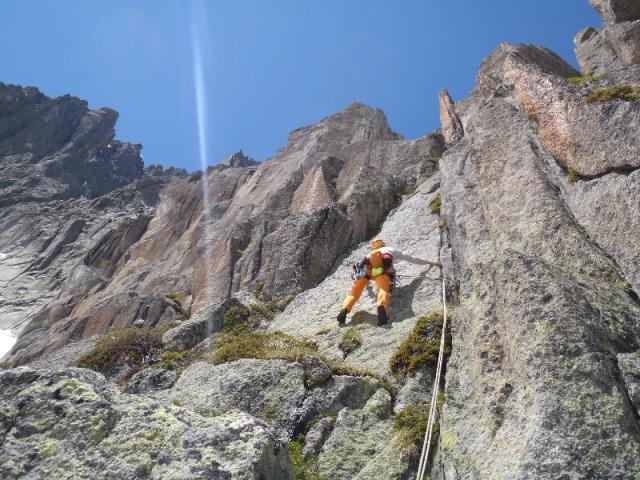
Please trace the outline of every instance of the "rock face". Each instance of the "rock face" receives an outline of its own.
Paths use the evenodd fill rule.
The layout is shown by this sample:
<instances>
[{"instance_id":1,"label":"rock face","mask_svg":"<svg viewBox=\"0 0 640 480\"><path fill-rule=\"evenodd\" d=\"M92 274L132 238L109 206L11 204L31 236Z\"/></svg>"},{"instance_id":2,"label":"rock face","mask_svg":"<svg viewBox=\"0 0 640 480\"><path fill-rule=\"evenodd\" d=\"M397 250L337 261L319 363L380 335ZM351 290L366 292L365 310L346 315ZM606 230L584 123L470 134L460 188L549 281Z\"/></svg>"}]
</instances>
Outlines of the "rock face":
<instances>
[{"instance_id":1,"label":"rock face","mask_svg":"<svg viewBox=\"0 0 640 480\"><path fill-rule=\"evenodd\" d=\"M293 364L280 360L269 361L249 359L243 359L228 364L212 365L200 362L193 365L182 375L171 392L171 398L204 415L215 416L235 407L266 420L275 429L280 431L283 439L292 438L299 415L298 409L304 400L306 392L303 382L303 367L299 364Z\"/></svg>"},{"instance_id":2,"label":"rock face","mask_svg":"<svg viewBox=\"0 0 640 480\"><path fill-rule=\"evenodd\" d=\"M584 72L599 75L605 75L618 81L630 81L638 74L640 59L640 7L637 2L630 0L590 0L591 4L603 18L605 28L598 30L590 27L578 33L574 40L578 60Z\"/></svg>"},{"instance_id":3,"label":"rock face","mask_svg":"<svg viewBox=\"0 0 640 480\"><path fill-rule=\"evenodd\" d=\"M169 479L196 478L275 480L292 478L292 468L284 448L264 423L246 413L236 410L212 417L205 417L184 408L139 396L127 395L108 385L100 374L81 369L68 369L56 372L38 371L24 367L0 373L0 459L0 477L5 478L115 479L130 478Z\"/></svg>"},{"instance_id":4,"label":"rock face","mask_svg":"<svg viewBox=\"0 0 640 480\"><path fill-rule=\"evenodd\" d=\"M403 340L407 338L419 317L432 313L440 308L440 283L437 271L405 262L397 262L398 285L392 294L392 305L389 313L390 323L383 328L373 328L377 321L375 314L375 286L368 288L354 308L344 327L340 328L335 320L344 298L349 292L351 284L350 274L352 263L360 261L369 250L369 242L364 242L341 260L334 272L315 288L306 291L296 297L282 314L278 315L268 328L274 331L281 331L302 338L312 338L318 345L322 353L335 359L343 359L343 354L338 347L340 337L348 328L357 327L363 345L347 356L346 361L383 373L388 371L389 360ZM391 213L380 231L374 235L384 238L387 244L399 247L407 254L437 262L440 243L439 217L429 213L429 205L437 196L440 177L435 175L425 182L396 209Z\"/></svg>"},{"instance_id":5,"label":"rock face","mask_svg":"<svg viewBox=\"0 0 640 480\"><path fill-rule=\"evenodd\" d=\"M464 134L464 130L461 122L456 112L454 103L448 92L444 89L440 91L439 99L440 115L440 119L442 127L442 133L446 144L452 144L458 141Z\"/></svg>"},{"instance_id":6,"label":"rock face","mask_svg":"<svg viewBox=\"0 0 640 480\"><path fill-rule=\"evenodd\" d=\"M538 134L543 145L564 167L572 169L584 177L593 177L614 171L630 171L640 166L640 160L637 155L640 146L636 133L640 127L640 106L635 102L616 101L587 103L579 90L564 79L577 74L550 51L530 46L515 46L503 45L484 62L479 77L485 93L494 96L496 79L500 78L500 87L507 87L524 112L538 124Z\"/></svg>"},{"instance_id":7,"label":"rock face","mask_svg":"<svg viewBox=\"0 0 640 480\"><path fill-rule=\"evenodd\" d=\"M87 103L68 95L51 100L34 88L24 88L0 83L0 155L3 171L0 187L0 207L32 201L40 202L53 200L84 197L92 199L126 185L141 177L143 168L140 155L141 145L133 145L113 140L117 112L106 108L93 111L87 108Z\"/></svg>"},{"instance_id":8,"label":"rock face","mask_svg":"<svg viewBox=\"0 0 640 480\"><path fill-rule=\"evenodd\" d=\"M224 159L221 163L221 165L234 168L255 166L259 163L252 160L248 157L241 151L240 151Z\"/></svg>"},{"instance_id":9,"label":"rock face","mask_svg":"<svg viewBox=\"0 0 640 480\"><path fill-rule=\"evenodd\" d=\"M442 134L404 141L388 127L383 113L357 103L317 124L291 132L287 146L266 163L256 164L240 152L204 172L194 174L154 167L94 200L77 196L68 177L51 177L27 197L4 207L0 222L0 327L23 327L19 341L7 358L10 364L32 364L0 372L0 476L10 478L158 478L293 479L305 468L321 478L408 480L415 477L415 465L399 447L394 414L429 403L435 369L428 365L409 377L390 375L390 360L421 318L440 309L442 280L452 315L452 343L437 420L439 431L428 475L437 480L635 478L640 474L640 243L640 123L639 102L617 98L587 102L593 89L640 82L634 33L639 19L637 1L591 1L604 18L604 29L582 31L576 46L581 63L596 71L577 80L578 72L551 51L528 45L500 45L481 65L476 87L467 99L454 104L446 92L441 93ZM66 367L103 332L126 325L162 326L177 320L181 324L163 334L165 349L177 352L197 346L201 361L172 372L150 368L133 376L122 390L92 371ZM246 358L215 366L206 361L210 334L223 328L228 310L289 293L297 294L284 310L258 328L288 334L318 346L282 360ZM335 319L349 288L351 264L361 259L377 235L406 253L442 263L442 272L400 262L388 326L376 327L374 290L367 289L343 327ZM0 145L22 145L23 150L2 156L12 165L38 158L33 165L64 157L58 135L27 148L29 133L7 134L5 122ZM74 99L47 99L31 90L5 86L19 102L1 108L41 129L41 116ZM82 139L64 152L90 152L85 131L101 139L101 128L70 127L72 115L61 124ZM360 340L347 354L338 347L346 332ZM110 138L113 158L124 158L126 150ZM100 126L100 110L89 116Z\"/></svg>"},{"instance_id":10,"label":"rock face","mask_svg":"<svg viewBox=\"0 0 640 480\"><path fill-rule=\"evenodd\" d=\"M465 104L461 118L466 135L440 160L442 212L448 226L449 260L445 274L459 289L453 329L453 351L447 367L446 400L441 421L440 451L433 471L434 478L633 478L640 470L640 424L629 394L635 391L622 379L620 356L638 349L639 315L636 241L627 236L627 232L637 238L637 211L640 192L637 182L639 148L631 131L625 131L626 122L634 123L636 103L616 100L596 106L585 104L584 92L565 83L571 69L548 51L529 46L502 46L483 63L475 92ZM623 184L625 195L614 216L598 205L609 204ZM571 183L563 167L573 168L587 178ZM607 131L619 140L607 141L598 135ZM634 159L623 167L624 158Z\"/></svg>"},{"instance_id":11,"label":"rock face","mask_svg":"<svg viewBox=\"0 0 640 480\"><path fill-rule=\"evenodd\" d=\"M190 315L207 325L198 341L215 327L210 308L238 291L260 291L264 298L294 293L319 283L331 268L336 258L377 230L389 211L398 205L401 194L412 189L420 176L429 175L435 167L424 159L442 154L444 144L440 135L431 135L415 141L404 141L388 127L383 112L357 103L316 125L292 131L288 145L271 160L258 165L239 152L226 159L226 163L188 177L181 171L169 172L153 168L135 182L90 202L81 199L46 203L20 202L3 219L6 229L0 236L0 277L6 284L5 305L0 305L0 326L23 331L8 359L14 364L22 364L71 341L95 335L140 321L146 326L165 324ZM174 291L186 299L178 305L163 296ZM53 210L45 219L42 212Z\"/></svg>"}]
</instances>

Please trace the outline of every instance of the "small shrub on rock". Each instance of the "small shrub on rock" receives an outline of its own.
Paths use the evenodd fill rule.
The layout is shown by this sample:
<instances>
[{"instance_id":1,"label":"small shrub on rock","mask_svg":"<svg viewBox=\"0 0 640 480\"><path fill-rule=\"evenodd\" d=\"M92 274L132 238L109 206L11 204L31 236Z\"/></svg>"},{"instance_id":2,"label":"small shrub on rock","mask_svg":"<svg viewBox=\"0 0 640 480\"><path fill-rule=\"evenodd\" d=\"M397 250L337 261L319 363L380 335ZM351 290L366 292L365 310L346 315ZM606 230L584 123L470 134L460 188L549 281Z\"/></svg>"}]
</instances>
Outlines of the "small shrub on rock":
<instances>
[{"instance_id":1,"label":"small shrub on rock","mask_svg":"<svg viewBox=\"0 0 640 480\"><path fill-rule=\"evenodd\" d=\"M165 297L169 298L179 304L181 304L187 299L187 295L179 292L164 292L162 293Z\"/></svg>"},{"instance_id":2,"label":"small shrub on rock","mask_svg":"<svg viewBox=\"0 0 640 480\"><path fill-rule=\"evenodd\" d=\"M599 81L605 78L607 75L606 73L601 75L595 76L591 73L588 74L572 77L567 78L567 81L572 84L579 87L587 85L591 83Z\"/></svg>"},{"instance_id":3,"label":"small shrub on rock","mask_svg":"<svg viewBox=\"0 0 640 480\"><path fill-rule=\"evenodd\" d=\"M119 366L126 365L133 367L138 367L148 362L162 350L162 336L167 328L134 328L128 327L109 332L100 338L92 350L80 356L76 361L77 366L94 370L106 375Z\"/></svg>"},{"instance_id":4,"label":"small shrub on rock","mask_svg":"<svg viewBox=\"0 0 640 480\"><path fill-rule=\"evenodd\" d=\"M406 340L401 344L396 352L390 359L390 370L399 376L404 376L415 373L420 368L426 366L436 366L438 358L442 329L443 320L444 320L442 312L435 312L433 314L419 318L412 332ZM451 348L451 334L448 330L445 343L445 358L450 354Z\"/></svg>"},{"instance_id":5,"label":"small shrub on rock","mask_svg":"<svg viewBox=\"0 0 640 480\"><path fill-rule=\"evenodd\" d=\"M436 215L440 215L441 203L441 197L439 193L430 203L429 206L432 214Z\"/></svg>"},{"instance_id":6,"label":"small shrub on rock","mask_svg":"<svg viewBox=\"0 0 640 480\"><path fill-rule=\"evenodd\" d=\"M405 458L413 463L417 462L419 458L423 444L429 418L429 405L421 404L411 404L393 416L392 424L394 433L393 442L394 448ZM434 422L431 445L435 446L439 432L439 425Z\"/></svg>"},{"instance_id":7,"label":"small shrub on rock","mask_svg":"<svg viewBox=\"0 0 640 480\"><path fill-rule=\"evenodd\" d=\"M568 174L567 178L570 183L574 183L578 181L580 177L579 178L579 174L572 168L569 168L568 170Z\"/></svg>"},{"instance_id":8,"label":"small shrub on rock","mask_svg":"<svg viewBox=\"0 0 640 480\"><path fill-rule=\"evenodd\" d=\"M288 296L283 298L266 302L251 304L246 307L232 307L227 310L223 317L223 332L238 334L258 329L263 321L268 322L272 321L278 313L283 311L293 298L293 296Z\"/></svg>"},{"instance_id":9,"label":"small shrub on rock","mask_svg":"<svg viewBox=\"0 0 640 480\"><path fill-rule=\"evenodd\" d=\"M214 364L221 364L245 358L262 359L270 360L277 359L301 363L306 355L316 356L329 366L334 375L342 375L362 377L371 377L377 379L381 384L391 395L395 395L395 390L390 381L385 376L373 371L351 365L345 362L338 362L318 354L316 344L306 341L299 340L282 332L264 333L249 333L233 334L221 332L213 335L213 342L215 349L209 360Z\"/></svg>"},{"instance_id":10,"label":"small shrub on rock","mask_svg":"<svg viewBox=\"0 0 640 480\"><path fill-rule=\"evenodd\" d=\"M362 344L362 340L356 329L350 328L342 334L338 344L338 348L343 351L344 354L347 355L359 348Z\"/></svg>"},{"instance_id":11,"label":"small shrub on rock","mask_svg":"<svg viewBox=\"0 0 640 480\"><path fill-rule=\"evenodd\" d=\"M263 317L269 321L273 320L276 315L284 310L293 299L295 295L289 295L282 298L256 304L249 305L249 308L252 314L259 317Z\"/></svg>"},{"instance_id":12,"label":"small shrub on rock","mask_svg":"<svg viewBox=\"0 0 640 480\"><path fill-rule=\"evenodd\" d=\"M604 88L595 88L592 93L586 97L587 103L593 103L597 101L610 101L616 99L627 101L635 101L640 100L640 84L622 84Z\"/></svg>"},{"instance_id":13,"label":"small shrub on rock","mask_svg":"<svg viewBox=\"0 0 640 480\"><path fill-rule=\"evenodd\" d=\"M317 462L313 459L305 461L303 453L304 445L304 436L300 435L294 440L290 441L287 445L287 450L294 469L294 480L322 480L317 472Z\"/></svg>"},{"instance_id":14,"label":"small shrub on rock","mask_svg":"<svg viewBox=\"0 0 640 480\"><path fill-rule=\"evenodd\" d=\"M306 355L317 354L317 347L313 343L301 341L280 332L272 333L243 333L237 334L219 333L214 335L213 340L216 349L213 353L211 359L212 363L219 364L233 361L243 358L268 359L282 359L290 361L298 361Z\"/></svg>"},{"instance_id":15,"label":"small shrub on rock","mask_svg":"<svg viewBox=\"0 0 640 480\"><path fill-rule=\"evenodd\" d=\"M190 351L184 351L180 352L165 352L160 354L160 362L155 366L169 370L178 370L185 367L188 363L189 357L191 353Z\"/></svg>"},{"instance_id":16,"label":"small shrub on rock","mask_svg":"<svg viewBox=\"0 0 640 480\"><path fill-rule=\"evenodd\" d=\"M250 312L248 308L242 307L230 307L225 313L223 317L223 331L230 333L234 333L238 334L256 328L260 322L253 318L250 318Z\"/></svg>"}]
</instances>

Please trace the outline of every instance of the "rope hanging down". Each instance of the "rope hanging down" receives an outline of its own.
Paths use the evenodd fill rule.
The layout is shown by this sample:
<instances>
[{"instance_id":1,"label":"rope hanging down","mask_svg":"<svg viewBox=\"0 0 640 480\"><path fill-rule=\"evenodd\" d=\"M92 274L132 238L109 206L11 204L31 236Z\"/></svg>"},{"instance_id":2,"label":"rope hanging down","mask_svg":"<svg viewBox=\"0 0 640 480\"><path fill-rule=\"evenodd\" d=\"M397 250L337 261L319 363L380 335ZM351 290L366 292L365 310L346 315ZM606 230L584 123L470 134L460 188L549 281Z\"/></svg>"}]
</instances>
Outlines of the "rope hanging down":
<instances>
[{"instance_id":1,"label":"rope hanging down","mask_svg":"<svg viewBox=\"0 0 640 480\"><path fill-rule=\"evenodd\" d=\"M439 388L443 362L445 345L445 340L447 324L447 310L445 284L445 280L443 275L442 280L442 298L444 314L440 347L436 372L432 394L431 403L427 428L425 435L417 476L417 480L423 480L425 473L430 451L433 428L435 419L437 399Z\"/></svg>"}]
</instances>

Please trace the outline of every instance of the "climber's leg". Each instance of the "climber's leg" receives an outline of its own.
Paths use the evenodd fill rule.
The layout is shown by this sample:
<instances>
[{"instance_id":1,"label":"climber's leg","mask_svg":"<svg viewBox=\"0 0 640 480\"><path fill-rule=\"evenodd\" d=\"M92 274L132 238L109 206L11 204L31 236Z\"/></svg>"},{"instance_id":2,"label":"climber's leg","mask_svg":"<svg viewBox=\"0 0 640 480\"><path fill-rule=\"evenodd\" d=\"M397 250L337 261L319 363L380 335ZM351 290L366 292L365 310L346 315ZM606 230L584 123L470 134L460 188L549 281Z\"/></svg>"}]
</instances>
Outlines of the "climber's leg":
<instances>
[{"instance_id":1,"label":"climber's leg","mask_svg":"<svg viewBox=\"0 0 640 480\"><path fill-rule=\"evenodd\" d=\"M350 294L346 297L343 303L343 307L347 312L351 312L351 310L355 304L362 294L369 281L368 277L362 277L356 280L355 280L352 286Z\"/></svg>"},{"instance_id":2,"label":"climber's leg","mask_svg":"<svg viewBox=\"0 0 640 480\"><path fill-rule=\"evenodd\" d=\"M375 279L378 288L377 295L377 300L378 310L380 313L380 306L384 306L384 313L388 314L390 304L391 300L391 281L390 277L386 274L381 274L383 275L376 276ZM386 323L386 314L384 320L385 321L381 323Z\"/></svg>"}]
</instances>

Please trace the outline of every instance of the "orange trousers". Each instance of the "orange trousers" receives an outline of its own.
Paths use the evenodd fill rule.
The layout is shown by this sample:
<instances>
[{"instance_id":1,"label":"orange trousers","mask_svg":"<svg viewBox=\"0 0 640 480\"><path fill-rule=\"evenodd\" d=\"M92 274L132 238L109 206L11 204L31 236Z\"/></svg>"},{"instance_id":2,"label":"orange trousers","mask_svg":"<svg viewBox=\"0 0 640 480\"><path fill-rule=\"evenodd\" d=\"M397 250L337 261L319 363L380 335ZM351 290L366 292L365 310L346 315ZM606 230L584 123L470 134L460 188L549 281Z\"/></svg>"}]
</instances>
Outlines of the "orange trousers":
<instances>
[{"instance_id":1,"label":"orange trousers","mask_svg":"<svg viewBox=\"0 0 640 480\"><path fill-rule=\"evenodd\" d=\"M390 291L391 285L391 278L386 274L382 274L373 278L377 285L377 305L384 305L385 310L388 313L391 300L391 295ZM354 281L349 295L345 299L343 303L343 308L345 308L349 313L370 281L367 277L362 277Z\"/></svg>"}]
</instances>

